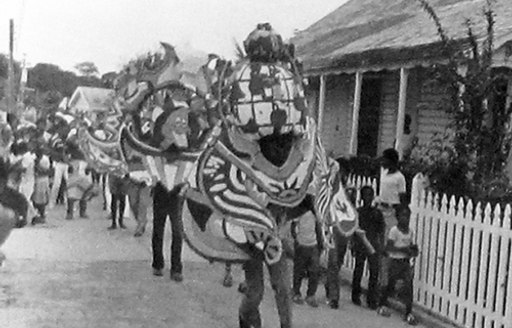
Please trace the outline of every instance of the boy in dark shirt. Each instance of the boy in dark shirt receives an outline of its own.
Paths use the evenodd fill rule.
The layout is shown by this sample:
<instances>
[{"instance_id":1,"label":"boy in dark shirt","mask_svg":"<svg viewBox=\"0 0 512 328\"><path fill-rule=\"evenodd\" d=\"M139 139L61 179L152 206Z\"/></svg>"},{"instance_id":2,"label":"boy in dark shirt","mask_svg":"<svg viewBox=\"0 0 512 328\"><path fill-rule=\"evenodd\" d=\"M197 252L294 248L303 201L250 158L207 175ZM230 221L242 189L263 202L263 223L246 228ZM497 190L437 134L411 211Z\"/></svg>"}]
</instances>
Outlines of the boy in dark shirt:
<instances>
[{"instance_id":1,"label":"boy in dark shirt","mask_svg":"<svg viewBox=\"0 0 512 328\"><path fill-rule=\"evenodd\" d=\"M354 235L352 250L356 260L353 276L352 289L352 302L357 305L361 305L360 295L361 293L361 280L364 268L365 261L368 261L370 274L367 294L366 299L368 307L372 309L377 309L378 298L379 255L383 249L383 240L385 228L385 222L382 214L378 208L372 205L374 194L372 187L368 186L361 187L361 197L363 205L358 208L359 220L359 225L361 229L365 231L368 240L376 251L375 253L369 254L360 237Z\"/></svg>"}]
</instances>

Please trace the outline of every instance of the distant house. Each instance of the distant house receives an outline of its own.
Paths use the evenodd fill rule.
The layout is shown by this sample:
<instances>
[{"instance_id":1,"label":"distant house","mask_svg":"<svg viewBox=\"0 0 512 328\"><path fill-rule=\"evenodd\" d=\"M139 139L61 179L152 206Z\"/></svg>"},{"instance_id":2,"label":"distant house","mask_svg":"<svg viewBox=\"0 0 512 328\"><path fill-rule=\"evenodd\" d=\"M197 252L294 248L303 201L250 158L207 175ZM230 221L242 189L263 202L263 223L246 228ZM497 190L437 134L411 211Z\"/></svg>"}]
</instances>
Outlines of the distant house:
<instances>
[{"instance_id":1,"label":"distant house","mask_svg":"<svg viewBox=\"0 0 512 328\"><path fill-rule=\"evenodd\" d=\"M104 113L108 112L115 96L115 91L111 89L79 86L74 92L67 103L68 112L72 114L82 113L86 113L88 117L94 120L97 117L98 113Z\"/></svg>"},{"instance_id":2,"label":"distant house","mask_svg":"<svg viewBox=\"0 0 512 328\"><path fill-rule=\"evenodd\" d=\"M440 54L440 41L433 22L421 8L416 0L351 0L298 34L291 41L296 44L298 57L303 60L305 73L309 78L312 91L310 100L317 109L321 134L328 150L333 151L336 156L367 155L373 157L381 153L385 148L394 147L401 153L409 147L412 139L417 138L420 143L428 143L436 132L444 132L452 119L443 109L447 102L446 87L435 82L431 76L432 66L447 61ZM430 0L449 36L462 40L466 37L465 19L472 18L476 35L484 35L486 25L481 11L487 1L481 0ZM494 67L507 74L509 79L502 81L501 87L508 91L508 96L498 100L500 106L509 105L512 99L512 0L497 0L494 7L496 15Z\"/></svg>"}]
</instances>

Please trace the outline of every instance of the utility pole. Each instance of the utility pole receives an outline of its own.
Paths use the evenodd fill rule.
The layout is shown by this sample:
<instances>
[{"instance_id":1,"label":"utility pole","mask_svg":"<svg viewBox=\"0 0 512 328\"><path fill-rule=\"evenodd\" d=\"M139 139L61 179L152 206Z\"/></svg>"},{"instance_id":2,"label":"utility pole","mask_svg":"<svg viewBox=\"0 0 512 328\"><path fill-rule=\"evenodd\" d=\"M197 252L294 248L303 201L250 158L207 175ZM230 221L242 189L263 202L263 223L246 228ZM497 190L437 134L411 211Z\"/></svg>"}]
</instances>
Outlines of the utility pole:
<instances>
[{"instance_id":1,"label":"utility pole","mask_svg":"<svg viewBox=\"0 0 512 328\"><path fill-rule=\"evenodd\" d=\"M14 24L13 19L10 19L9 24L9 51L8 74L8 81L6 98L7 100L7 113L13 113L15 109L14 107L15 103L14 98L14 76L13 53L13 46Z\"/></svg>"}]
</instances>

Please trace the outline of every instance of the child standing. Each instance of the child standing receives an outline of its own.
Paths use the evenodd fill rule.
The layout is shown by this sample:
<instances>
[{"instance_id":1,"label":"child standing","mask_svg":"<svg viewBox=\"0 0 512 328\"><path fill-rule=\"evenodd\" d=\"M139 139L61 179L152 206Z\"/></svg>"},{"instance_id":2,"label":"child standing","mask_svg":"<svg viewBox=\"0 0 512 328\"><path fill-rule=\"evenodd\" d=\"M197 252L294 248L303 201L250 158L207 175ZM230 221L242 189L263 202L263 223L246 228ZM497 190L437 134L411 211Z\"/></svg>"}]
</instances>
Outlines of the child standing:
<instances>
[{"instance_id":1,"label":"child standing","mask_svg":"<svg viewBox=\"0 0 512 328\"><path fill-rule=\"evenodd\" d=\"M49 185L50 167L50 162L48 157L44 155L40 149L36 150L35 170L35 176L34 191L31 198L33 204L39 215L35 216L32 220L32 225L40 223L45 223L45 210L47 205L49 201L50 189Z\"/></svg>"},{"instance_id":2,"label":"child standing","mask_svg":"<svg viewBox=\"0 0 512 328\"><path fill-rule=\"evenodd\" d=\"M418 256L418 247L414 243L414 233L409 226L411 211L407 205L401 205L396 207L396 212L398 224L390 229L386 247L386 251L390 260L390 264L388 268L388 284L383 292L378 309L379 314L385 316L389 316L390 314L386 307L388 304L388 298L394 291L397 280L404 280L404 302L406 307L404 319L409 325L416 325L417 321L412 312L413 287L412 274L412 269L410 263L410 258Z\"/></svg>"},{"instance_id":3,"label":"child standing","mask_svg":"<svg viewBox=\"0 0 512 328\"><path fill-rule=\"evenodd\" d=\"M366 297L368 307L372 309L376 309L378 304L378 287L379 265L379 257L383 249L383 244L385 225L384 219L380 210L372 204L374 197L374 191L372 187L368 186L361 187L361 197L363 204L358 210L360 228L365 231L366 237L375 250L375 253L369 254L361 239L356 235L354 235L352 250L356 261L354 270L352 286L352 302L357 305L361 305L360 295L361 293L361 279L363 274L365 262L368 261L370 277L369 275L368 291Z\"/></svg>"},{"instance_id":4,"label":"child standing","mask_svg":"<svg viewBox=\"0 0 512 328\"><path fill-rule=\"evenodd\" d=\"M303 279L307 277L308 281L307 295L305 300L307 304L313 307L318 307L318 303L315 296L318 287L320 271L320 253L323 246L321 229L314 212L314 206L312 197L306 197L302 203L298 206L299 213L298 218L292 222L291 232L295 242L293 278L293 293L294 291L293 301L298 304L302 304L303 300L300 291Z\"/></svg>"},{"instance_id":5,"label":"child standing","mask_svg":"<svg viewBox=\"0 0 512 328\"><path fill-rule=\"evenodd\" d=\"M67 184L68 203L67 214L66 219L70 220L73 219L75 203L78 201L80 210L80 217L87 218L86 212L86 208L87 202L90 197L94 195L93 190L94 185L87 176L80 174L71 164L68 169L69 178Z\"/></svg>"}]
</instances>

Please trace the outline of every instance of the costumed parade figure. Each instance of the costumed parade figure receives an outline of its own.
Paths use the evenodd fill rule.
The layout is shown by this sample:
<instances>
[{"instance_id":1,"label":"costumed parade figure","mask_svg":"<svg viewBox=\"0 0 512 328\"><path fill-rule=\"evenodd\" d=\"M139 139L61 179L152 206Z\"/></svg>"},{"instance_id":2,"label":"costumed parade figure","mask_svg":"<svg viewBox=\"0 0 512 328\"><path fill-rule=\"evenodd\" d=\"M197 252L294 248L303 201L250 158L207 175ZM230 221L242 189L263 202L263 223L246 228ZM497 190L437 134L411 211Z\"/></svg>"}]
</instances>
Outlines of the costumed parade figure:
<instances>
[{"instance_id":1,"label":"costumed parade figure","mask_svg":"<svg viewBox=\"0 0 512 328\"><path fill-rule=\"evenodd\" d=\"M239 323L242 328L258 328L262 326L259 308L263 296L264 282L263 268L267 266L275 294L281 327L292 327L289 262L286 258L287 230L289 221L301 215L296 209L308 194L312 196L317 218L323 229L325 242L329 245L334 228L349 237L357 228L357 215L341 184L336 162L327 157L317 133L316 123L306 104L300 71L293 55L293 46L285 45L269 24L260 24L244 43L247 58L235 64L212 55L191 83L183 80L177 56L171 46L163 44L166 53L162 63L153 69L122 77L114 107L124 115L118 139L110 143L98 142L87 128L82 128L81 149L91 163L96 162L108 167L122 168L121 174L143 177L152 184L157 182L170 191L175 189L182 200L174 203L182 221L185 240L194 251L210 261L243 264L246 288L239 310Z\"/></svg>"}]
</instances>

